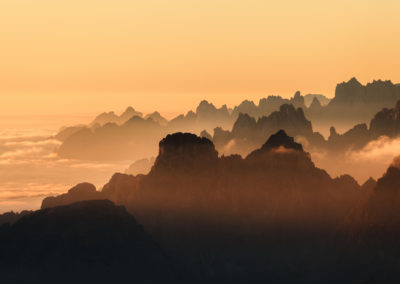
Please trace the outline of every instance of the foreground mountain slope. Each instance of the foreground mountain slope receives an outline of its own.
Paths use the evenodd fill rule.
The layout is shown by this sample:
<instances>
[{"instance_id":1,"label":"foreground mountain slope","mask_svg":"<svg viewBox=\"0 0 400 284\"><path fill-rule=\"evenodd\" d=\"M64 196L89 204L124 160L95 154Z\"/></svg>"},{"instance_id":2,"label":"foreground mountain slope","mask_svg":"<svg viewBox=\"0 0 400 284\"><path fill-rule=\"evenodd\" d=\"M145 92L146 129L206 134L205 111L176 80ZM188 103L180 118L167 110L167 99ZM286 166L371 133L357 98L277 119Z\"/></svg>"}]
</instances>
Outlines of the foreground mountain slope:
<instances>
[{"instance_id":1,"label":"foreground mountain slope","mask_svg":"<svg viewBox=\"0 0 400 284\"><path fill-rule=\"evenodd\" d=\"M338 228L359 201L368 198L369 191L364 191L352 177L344 176L333 179L324 171L315 167L308 153L283 131L277 131L261 147L244 158L236 155L219 157L211 140L186 133L176 133L165 137L159 144L159 154L149 174L134 176L116 173L100 193L117 203L125 206L173 258L185 280L191 283L255 283L278 282L317 283L360 282L371 279L368 271L360 270L359 265L368 263L358 257L359 252ZM360 251L364 253L371 253L367 250Z\"/></svg>"},{"instance_id":2,"label":"foreground mountain slope","mask_svg":"<svg viewBox=\"0 0 400 284\"><path fill-rule=\"evenodd\" d=\"M268 139L264 145L250 154L244 159L236 155L219 157L214 145L210 140L186 133L176 133L165 137L159 144L159 154L149 174L135 176L116 174L101 192L92 192L93 196L84 198L93 199L103 197L125 206L139 218L144 218L149 226L151 219L157 219L159 224L161 219L166 218L176 211L178 215L170 218L192 218L193 214L200 218L218 220L219 218L237 220L242 218L271 220L275 218L282 218L290 220L324 223L335 222L346 214L352 203L361 194L360 187L351 177L347 178L332 179L326 172L315 167L308 153L304 152L302 146L296 142L283 131L279 131ZM75 200L71 193L44 200L42 207L47 207L51 199L52 206L63 205L66 199ZM187 213L182 214L181 209Z\"/></svg>"},{"instance_id":3,"label":"foreground mountain slope","mask_svg":"<svg viewBox=\"0 0 400 284\"><path fill-rule=\"evenodd\" d=\"M134 218L122 207L118 207L106 200L77 202L64 206L40 210L24 216L11 226L3 225L0 229L0 246L2 253L0 257L1 283L122 283L130 279L139 283L176 283L172 265L163 251L159 248L136 222Z\"/></svg>"}]
</instances>

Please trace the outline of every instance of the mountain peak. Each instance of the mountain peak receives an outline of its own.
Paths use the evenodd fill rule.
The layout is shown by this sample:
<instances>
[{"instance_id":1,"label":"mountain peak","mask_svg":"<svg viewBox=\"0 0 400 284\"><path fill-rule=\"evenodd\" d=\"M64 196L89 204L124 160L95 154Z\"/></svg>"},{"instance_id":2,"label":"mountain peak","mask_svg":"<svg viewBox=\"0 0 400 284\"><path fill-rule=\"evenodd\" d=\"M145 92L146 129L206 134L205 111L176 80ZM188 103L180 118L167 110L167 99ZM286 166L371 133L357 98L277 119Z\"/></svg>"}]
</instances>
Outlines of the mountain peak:
<instances>
[{"instance_id":1,"label":"mountain peak","mask_svg":"<svg viewBox=\"0 0 400 284\"><path fill-rule=\"evenodd\" d=\"M127 113L131 112L135 112L135 110L132 106L128 106L124 112Z\"/></svg>"},{"instance_id":2,"label":"mountain peak","mask_svg":"<svg viewBox=\"0 0 400 284\"><path fill-rule=\"evenodd\" d=\"M120 123L123 123L134 116L138 116L141 117L144 115L140 112L136 111L133 107L129 106L128 106L124 112L120 115Z\"/></svg>"},{"instance_id":3,"label":"mountain peak","mask_svg":"<svg viewBox=\"0 0 400 284\"><path fill-rule=\"evenodd\" d=\"M207 167L218 159L218 154L213 144L209 139L189 133L185 133L177 132L179 133L169 134L159 142L159 154L153 167L152 171L161 168L169 171L175 169L187 170L196 169L203 166Z\"/></svg>"},{"instance_id":4,"label":"mountain peak","mask_svg":"<svg viewBox=\"0 0 400 284\"><path fill-rule=\"evenodd\" d=\"M361 85L361 84L357 79L356 77L352 77L347 83L356 84L357 85Z\"/></svg>"},{"instance_id":5,"label":"mountain peak","mask_svg":"<svg viewBox=\"0 0 400 284\"><path fill-rule=\"evenodd\" d=\"M322 106L319 100L315 97L314 97L310 106L310 109L321 109Z\"/></svg>"},{"instance_id":6,"label":"mountain peak","mask_svg":"<svg viewBox=\"0 0 400 284\"><path fill-rule=\"evenodd\" d=\"M42 209L65 205L75 202L85 200L95 200L104 198L101 192L96 191L96 187L92 184L85 182L76 185L67 192L69 193L62 194L55 197L50 196L43 199L41 207Z\"/></svg>"},{"instance_id":7,"label":"mountain peak","mask_svg":"<svg viewBox=\"0 0 400 284\"><path fill-rule=\"evenodd\" d=\"M215 106L211 103L210 103L206 100L202 100L196 109L196 113L198 113L214 111L216 110Z\"/></svg>"},{"instance_id":8,"label":"mountain peak","mask_svg":"<svg viewBox=\"0 0 400 284\"><path fill-rule=\"evenodd\" d=\"M301 144L295 142L293 137L288 136L284 130L279 130L278 132L270 136L268 140L266 142L262 147L261 149L267 150L276 149L280 147L283 147L287 149L291 149L303 152L303 148Z\"/></svg>"},{"instance_id":9,"label":"mountain peak","mask_svg":"<svg viewBox=\"0 0 400 284\"><path fill-rule=\"evenodd\" d=\"M369 177L369 179L362 184L361 188L365 190L371 190L376 186L377 182L373 177Z\"/></svg>"},{"instance_id":10,"label":"mountain peak","mask_svg":"<svg viewBox=\"0 0 400 284\"><path fill-rule=\"evenodd\" d=\"M91 193L96 192L96 188L93 184L85 182L78 184L69 190L68 193L74 194L78 194Z\"/></svg>"}]
</instances>

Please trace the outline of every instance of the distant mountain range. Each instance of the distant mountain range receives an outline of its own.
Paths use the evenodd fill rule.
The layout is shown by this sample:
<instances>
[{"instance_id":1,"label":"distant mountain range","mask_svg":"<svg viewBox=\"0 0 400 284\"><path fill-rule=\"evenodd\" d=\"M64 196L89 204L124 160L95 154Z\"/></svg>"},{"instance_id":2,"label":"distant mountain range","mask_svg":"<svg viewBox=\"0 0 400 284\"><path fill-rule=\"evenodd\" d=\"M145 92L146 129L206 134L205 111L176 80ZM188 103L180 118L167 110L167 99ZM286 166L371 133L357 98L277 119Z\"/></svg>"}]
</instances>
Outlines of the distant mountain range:
<instances>
[{"instance_id":1,"label":"distant mountain range","mask_svg":"<svg viewBox=\"0 0 400 284\"><path fill-rule=\"evenodd\" d=\"M281 105L280 110L258 119L253 118L246 114L240 114L238 118L235 122L231 131L227 131L220 128L215 128L212 138L218 150L225 153L239 153L243 155L254 149L259 145L273 133L280 129L284 129L290 135L304 141L313 149L323 150L336 155L351 150L359 150L370 142L377 139L382 136L386 136L390 138L394 138L400 135L400 101L398 101L392 109L385 108L375 114L368 125L364 123L356 125L352 128L342 134L338 134L333 126L330 129L330 134L327 140L319 132L314 132L311 122L306 117L302 109L289 104Z\"/></svg>"},{"instance_id":2,"label":"distant mountain range","mask_svg":"<svg viewBox=\"0 0 400 284\"><path fill-rule=\"evenodd\" d=\"M133 160L146 159L155 155L158 147L154 141L158 141L168 133L179 132L190 132L211 138L210 133L214 132L213 137L218 149L222 149L220 140L225 141L229 135L234 138L238 135L249 140L244 144L251 149L260 146L263 140L279 129L284 129L292 136L305 136L309 142L318 146L324 143L322 137L310 127L311 121L318 126L348 125L348 129L361 122L366 123L378 112L387 107L392 107L400 98L400 87L388 81L375 81L364 86L354 78L347 82L339 84L336 88L335 97L331 100L321 95L309 95L303 96L297 91L293 98L287 99L277 96L270 96L259 101L258 106L251 101L244 101L230 110L226 105L218 108L204 100L200 103L195 112L190 111L185 115L180 115L169 121L164 118L157 112L144 116L139 112L130 107L119 116L112 112L100 114L87 126L77 126L65 128L54 137L64 142L58 150L59 157L89 160ZM253 141L238 129L245 127L247 118L250 127L250 116L258 123L254 130L262 130L256 136L260 137ZM332 128L330 136L335 137L336 131ZM344 147L352 148L353 140ZM232 133L228 135L225 129L232 129ZM290 115L283 114L284 111L289 111ZM375 126L374 132L379 133ZM300 108L302 114L296 109ZM289 107L284 105L293 105Z\"/></svg>"}]
</instances>

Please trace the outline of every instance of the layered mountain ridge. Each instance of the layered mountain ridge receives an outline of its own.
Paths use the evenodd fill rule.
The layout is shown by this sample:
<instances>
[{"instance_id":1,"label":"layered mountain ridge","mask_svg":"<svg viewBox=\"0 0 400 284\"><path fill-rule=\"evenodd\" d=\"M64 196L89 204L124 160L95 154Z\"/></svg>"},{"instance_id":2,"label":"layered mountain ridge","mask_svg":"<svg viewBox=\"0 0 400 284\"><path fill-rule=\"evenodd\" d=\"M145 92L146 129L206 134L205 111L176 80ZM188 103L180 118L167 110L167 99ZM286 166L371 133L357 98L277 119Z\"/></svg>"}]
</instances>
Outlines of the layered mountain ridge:
<instances>
[{"instance_id":1,"label":"layered mountain ridge","mask_svg":"<svg viewBox=\"0 0 400 284\"><path fill-rule=\"evenodd\" d=\"M159 154L148 175L115 174L99 193L88 183L79 184L67 193L43 201L42 210L24 216L11 226L3 225L0 230L1 242L5 250L19 247L18 254L2 268L10 272L6 277L26 277L13 272L15 267L47 267L51 262L49 276L57 275L63 261L87 265L86 259L80 259L82 249L90 261L84 275L91 277L90 271L103 271L91 279L127 278L126 271L135 271L135 279L173 283L178 279L185 283L264 283L268 282L329 283L395 282L399 275L396 265L398 254L398 204L400 173L396 159L378 183L371 179L361 186L348 174L333 179L323 170L316 167L303 147L282 130L277 130L257 149L244 158L238 155L220 156L209 139L188 133L176 133L165 136L159 143ZM135 218L146 230L167 252L163 254L136 223ZM32 264L29 259L21 265L20 260L31 254L33 248L41 253ZM106 198L126 208L136 218L130 217L124 209L104 200L84 200ZM73 267L71 277L80 274ZM38 279L42 279L45 274L33 274ZM80 254L76 249L76 240L80 249ZM105 262L108 268L102 269ZM109 259L115 260L108 264Z\"/></svg>"},{"instance_id":2,"label":"layered mountain ridge","mask_svg":"<svg viewBox=\"0 0 400 284\"><path fill-rule=\"evenodd\" d=\"M264 117L268 117L272 120L271 114L282 113L281 106L292 105L296 110L300 108L305 117L321 129L337 125L342 129L354 125L368 122L376 113L384 108L393 106L400 98L400 87L388 81L374 81L364 86L354 78L347 82L343 82L336 87L335 96L329 103L319 95L310 95L302 96L298 91L291 99L285 99L279 96L271 96L261 99L258 104L248 100L244 101L231 109L224 105L218 108L203 99L195 110L181 115L168 121L157 112L144 116L139 112L130 107L119 116L112 112L99 115L94 121L87 126L77 126L64 129L55 137L63 142L58 151L59 157L88 160L137 160L152 157L157 153L157 144L153 141L158 141L168 133L181 132L189 132L198 134L204 130L209 133L214 129L234 129L236 124L243 119L243 114L248 115L254 119L263 121ZM281 128L285 129L290 135L297 136L288 128L275 126L275 128L271 129L259 139L263 140L276 131ZM251 147L262 145L258 142L248 141L255 144ZM280 117L276 117L276 124L279 124Z\"/></svg>"}]
</instances>

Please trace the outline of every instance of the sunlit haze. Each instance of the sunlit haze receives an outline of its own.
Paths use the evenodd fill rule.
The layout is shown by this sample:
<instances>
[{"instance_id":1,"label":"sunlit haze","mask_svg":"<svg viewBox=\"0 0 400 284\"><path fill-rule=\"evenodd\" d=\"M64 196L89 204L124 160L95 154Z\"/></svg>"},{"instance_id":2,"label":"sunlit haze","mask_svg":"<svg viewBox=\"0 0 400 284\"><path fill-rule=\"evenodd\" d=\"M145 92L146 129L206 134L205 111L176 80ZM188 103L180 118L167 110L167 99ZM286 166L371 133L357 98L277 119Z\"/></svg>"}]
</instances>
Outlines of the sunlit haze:
<instances>
[{"instance_id":1,"label":"sunlit haze","mask_svg":"<svg viewBox=\"0 0 400 284\"><path fill-rule=\"evenodd\" d=\"M244 99L257 99L270 94L290 96L297 90L307 93L321 93L332 98L337 83L355 76L363 83L382 78L399 82L400 48L400 2L393 0L318 1L314 0L295 1L229 0L151 0L145 1L111 0L57 0L1 0L0 5L0 111L3 115L44 114L90 114L108 110L122 111L128 104L144 112L156 110L166 113L179 113L194 108L201 99L207 99L217 105L226 104L230 107Z\"/></svg>"}]
</instances>

